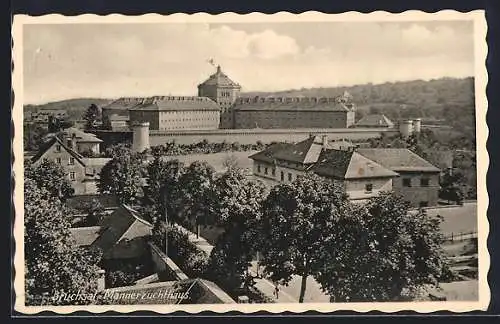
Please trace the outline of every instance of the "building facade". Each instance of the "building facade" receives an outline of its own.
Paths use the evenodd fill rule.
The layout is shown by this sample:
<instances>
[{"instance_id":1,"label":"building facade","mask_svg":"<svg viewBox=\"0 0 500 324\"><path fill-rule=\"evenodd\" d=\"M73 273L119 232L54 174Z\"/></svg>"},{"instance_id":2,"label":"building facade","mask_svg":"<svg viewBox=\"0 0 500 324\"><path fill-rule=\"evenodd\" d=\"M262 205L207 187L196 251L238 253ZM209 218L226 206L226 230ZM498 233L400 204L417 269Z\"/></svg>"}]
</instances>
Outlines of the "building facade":
<instances>
[{"instance_id":1,"label":"building facade","mask_svg":"<svg viewBox=\"0 0 500 324\"><path fill-rule=\"evenodd\" d=\"M353 104L343 101L342 98L317 98L295 97L257 97L253 98L242 98L237 101L234 108L234 128L241 129L261 128L266 129L272 128L279 129L302 128L347 128L353 125L355 121L355 109Z\"/></svg>"},{"instance_id":2,"label":"building facade","mask_svg":"<svg viewBox=\"0 0 500 324\"><path fill-rule=\"evenodd\" d=\"M97 194L97 182L99 179L99 174L102 168L110 159L108 158L100 158L86 157L78 152L88 152L88 150L96 147L100 143L94 143L86 141L78 142L78 137L70 132L64 133L64 132L50 138L30 161L35 166L39 164L44 160L49 160L60 166L64 170L73 189L75 195L93 194Z\"/></svg>"},{"instance_id":3,"label":"building facade","mask_svg":"<svg viewBox=\"0 0 500 324\"><path fill-rule=\"evenodd\" d=\"M216 72L209 77L206 81L198 85L198 96L210 98L220 106L220 127L225 129L234 127L234 123L233 106L236 100L240 96L241 86L233 81L222 71L220 66L218 66Z\"/></svg>"},{"instance_id":4,"label":"building facade","mask_svg":"<svg viewBox=\"0 0 500 324\"><path fill-rule=\"evenodd\" d=\"M331 145L326 137L312 136L305 140L294 144L286 143L272 145L266 149L249 157L254 161L253 168L254 175L262 179L267 183L293 182L299 177L310 172L332 180L344 188L351 200L362 201L374 196L383 191L393 191L400 195L414 207L436 206L438 202L439 182L440 169L407 149L364 149L348 146L344 149L333 148L336 146Z\"/></svg>"},{"instance_id":5,"label":"building facade","mask_svg":"<svg viewBox=\"0 0 500 324\"><path fill-rule=\"evenodd\" d=\"M129 109L130 119L129 124L132 125L139 123L148 122L151 130L158 130L162 131L175 130L203 130L218 129L220 120L220 109L218 105L210 99L205 97L185 96L166 96L162 97L155 97L145 98L140 104Z\"/></svg>"},{"instance_id":6,"label":"building facade","mask_svg":"<svg viewBox=\"0 0 500 324\"><path fill-rule=\"evenodd\" d=\"M440 185L439 180L441 170L416 154L407 149L392 149L358 149L359 153L399 174L399 176L394 182L394 189L403 196L406 201L410 202L413 207L424 207L437 205Z\"/></svg>"}]
</instances>

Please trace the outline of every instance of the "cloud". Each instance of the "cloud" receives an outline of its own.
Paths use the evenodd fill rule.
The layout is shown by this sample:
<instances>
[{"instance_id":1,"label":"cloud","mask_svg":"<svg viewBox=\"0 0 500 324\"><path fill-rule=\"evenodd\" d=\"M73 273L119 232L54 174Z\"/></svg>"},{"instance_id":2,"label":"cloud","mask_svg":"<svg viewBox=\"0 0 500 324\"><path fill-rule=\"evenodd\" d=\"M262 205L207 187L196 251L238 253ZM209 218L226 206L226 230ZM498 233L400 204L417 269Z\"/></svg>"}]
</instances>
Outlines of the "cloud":
<instances>
[{"instance_id":1,"label":"cloud","mask_svg":"<svg viewBox=\"0 0 500 324\"><path fill-rule=\"evenodd\" d=\"M272 90L319 86L330 86L371 82L375 83L399 80L435 78L445 76L468 76L473 74L473 43L472 32L459 31L447 24L433 26L417 23L401 25L384 23L288 24L268 24L258 29L244 28L238 24L220 25L172 23L168 24L44 25L25 26L24 49L24 96L26 102L40 102L75 97L109 97L170 94L195 95L197 85L213 72L213 68L205 62L212 57L245 91Z\"/></svg>"}]
</instances>

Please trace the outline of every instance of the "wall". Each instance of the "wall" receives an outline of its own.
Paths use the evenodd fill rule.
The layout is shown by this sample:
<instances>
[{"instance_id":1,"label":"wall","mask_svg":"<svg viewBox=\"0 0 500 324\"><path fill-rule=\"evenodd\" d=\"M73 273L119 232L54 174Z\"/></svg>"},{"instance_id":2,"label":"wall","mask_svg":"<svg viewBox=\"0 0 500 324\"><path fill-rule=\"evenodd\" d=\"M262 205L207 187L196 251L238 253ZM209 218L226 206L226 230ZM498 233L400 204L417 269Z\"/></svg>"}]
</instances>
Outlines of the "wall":
<instances>
[{"instance_id":1,"label":"wall","mask_svg":"<svg viewBox=\"0 0 500 324\"><path fill-rule=\"evenodd\" d=\"M203 130L218 129L220 120L220 112L215 110L194 110L190 111L160 111L159 130L187 130L198 129Z\"/></svg>"},{"instance_id":2,"label":"wall","mask_svg":"<svg viewBox=\"0 0 500 324\"><path fill-rule=\"evenodd\" d=\"M259 139L262 143L281 142L297 142L309 137L310 134L319 136L327 134L330 140L338 140L342 139L353 140L364 140L380 137L383 132L390 136L397 133L397 130L391 129L368 129L354 128L334 129L303 128L301 129L254 129L224 130L198 131L150 131L150 146L162 145L173 140L179 144L187 144L198 143L205 139L211 142L221 142L225 141L229 143L238 142L241 144L255 144ZM104 140L104 136L99 138Z\"/></svg>"},{"instance_id":3,"label":"wall","mask_svg":"<svg viewBox=\"0 0 500 324\"><path fill-rule=\"evenodd\" d=\"M349 195L350 199L356 200L361 199L367 199L376 196L379 192L384 191L392 191L393 178L372 178L370 179L350 179L345 182L344 186L346 191ZM373 188L371 192L366 192L366 184L372 184Z\"/></svg>"},{"instance_id":4,"label":"wall","mask_svg":"<svg viewBox=\"0 0 500 324\"><path fill-rule=\"evenodd\" d=\"M267 129L272 128L347 128L353 124L353 116L354 112L340 111L324 111L311 109L309 110L273 110L270 107L269 110L247 110L242 108L234 110L234 128L238 129L259 128Z\"/></svg>"},{"instance_id":5,"label":"wall","mask_svg":"<svg viewBox=\"0 0 500 324\"><path fill-rule=\"evenodd\" d=\"M129 110L130 118L130 122L129 120L130 125L132 125L137 122L149 122L150 124L150 130L159 130L159 113L158 111L144 110Z\"/></svg>"},{"instance_id":6,"label":"wall","mask_svg":"<svg viewBox=\"0 0 500 324\"><path fill-rule=\"evenodd\" d=\"M99 143L83 142L77 142L77 152L80 153L87 151L90 151L97 154L100 152L99 145Z\"/></svg>"},{"instance_id":7,"label":"wall","mask_svg":"<svg viewBox=\"0 0 500 324\"><path fill-rule=\"evenodd\" d=\"M253 167L253 172L255 176L262 178L271 180L276 182L276 184L280 182L286 183L288 182L292 182L296 180L298 176L304 175L304 171L298 170L291 167L287 167L283 165L278 165L274 166L274 165L261 162L255 161ZM281 174L283 171L283 182L281 179ZM291 180L289 180L289 173L291 176ZM273 168L275 172L273 176ZM266 173L266 167L268 172ZM260 167L260 173L259 170L259 165Z\"/></svg>"},{"instance_id":8,"label":"wall","mask_svg":"<svg viewBox=\"0 0 500 324\"><path fill-rule=\"evenodd\" d=\"M188 279L188 276L182 272L182 271L171 259L166 256L164 252L160 250L157 246L150 242L148 242L151 254L151 257L155 268L155 272L159 273L167 271L171 275L177 280L183 280Z\"/></svg>"},{"instance_id":9,"label":"wall","mask_svg":"<svg viewBox=\"0 0 500 324\"><path fill-rule=\"evenodd\" d=\"M405 200L409 201L413 207L419 207L420 202L427 201L429 206L436 206L438 202L439 182L439 174L437 173L402 172L397 172L400 173L400 177L396 178L393 183L394 192L401 194ZM429 186L425 187L421 187L420 180L422 177L430 179ZM411 187L403 186L403 179L410 179L411 183Z\"/></svg>"}]
</instances>

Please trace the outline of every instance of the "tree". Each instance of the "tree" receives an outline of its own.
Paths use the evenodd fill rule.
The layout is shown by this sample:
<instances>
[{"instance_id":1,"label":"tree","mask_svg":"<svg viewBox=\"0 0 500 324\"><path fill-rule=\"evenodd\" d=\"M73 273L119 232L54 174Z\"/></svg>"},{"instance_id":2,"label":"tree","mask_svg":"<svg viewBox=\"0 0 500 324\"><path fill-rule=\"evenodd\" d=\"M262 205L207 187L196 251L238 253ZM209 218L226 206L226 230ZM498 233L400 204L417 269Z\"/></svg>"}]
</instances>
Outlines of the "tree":
<instances>
[{"instance_id":1,"label":"tree","mask_svg":"<svg viewBox=\"0 0 500 324\"><path fill-rule=\"evenodd\" d=\"M39 164L33 165L29 165L25 167L24 174L25 178L31 178L37 185L37 186L46 190L54 197L56 197L63 201L70 197L74 194L74 191L63 168L59 165L52 161L44 158Z\"/></svg>"},{"instance_id":2,"label":"tree","mask_svg":"<svg viewBox=\"0 0 500 324\"><path fill-rule=\"evenodd\" d=\"M24 151L38 151L44 142L44 136L48 134L48 131L39 125L39 124L33 123L24 125L23 137L24 147Z\"/></svg>"},{"instance_id":3,"label":"tree","mask_svg":"<svg viewBox=\"0 0 500 324\"><path fill-rule=\"evenodd\" d=\"M210 216L210 202L214 200L211 197L213 193L213 184L215 171L213 167L206 162L195 161L185 168L179 179L179 206L182 206L180 213L181 220L197 227ZM197 232L199 235L199 228L197 228Z\"/></svg>"},{"instance_id":4,"label":"tree","mask_svg":"<svg viewBox=\"0 0 500 324\"><path fill-rule=\"evenodd\" d=\"M52 297L63 292L67 294L95 294L97 287L98 269L97 264L101 255L96 251L86 251L77 247L69 229L71 225L67 216L67 212L62 203L44 188L39 187L33 179L25 178L24 191L24 224L25 232L24 236L26 292L26 305L49 305L80 304L84 301L76 301L54 300Z\"/></svg>"},{"instance_id":5,"label":"tree","mask_svg":"<svg viewBox=\"0 0 500 324\"><path fill-rule=\"evenodd\" d=\"M265 196L265 186L260 182L248 181L239 170L230 170L215 181L215 199L213 212L217 220L217 224L224 229L223 234L218 238L210 257L209 273L218 282L223 282L225 287L232 290L239 287L244 283L248 273L248 269L257 250L260 232L259 224L261 216L261 203Z\"/></svg>"},{"instance_id":6,"label":"tree","mask_svg":"<svg viewBox=\"0 0 500 324\"><path fill-rule=\"evenodd\" d=\"M439 193L439 197L444 200L447 200L448 202L453 201L457 204L463 204L464 194L460 186L460 184L464 182L463 177L460 173L456 172L452 173L446 173L441 177L440 182L441 187Z\"/></svg>"},{"instance_id":7,"label":"tree","mask_svg":"<svg viewBox=\"0 0 500 324\"><path fill-rule=\"evenodd\" d=\"M239 165L237 157L233 154L228 154L224 160L223 163L223 165L226 169L228 171L235 169L239 167Z\"/></svg>"},{"instance_id":8,"label":"tree","mask_svg":"<svg viewBox=\"0 0 500 324\"><path fill-rule=\"evenodd\" d=\"M166 194L170 200L171 199L175 198L170 195L173 191L177 184L182 166L181 162L177 159L173 159L165 161L159 154L154 154L154 159L148 163L146 169L148 177L148 197L152 204L159 206L162 206Z\"/></svg>"},{"instance_id":9,"label":"tree","mask_svg":"<svg viewBox=\"0 0 500 324\"><path fill-rule=\"evenodd\" d=\"M400 300L405 297L412 297L415 292L425 284L436 284L446 267L444 255L441 246L440 219L428 216L424 210L409 213L409 204L402 197L388 192L372 198L364 205L351 205L351 213L341 214L335 221L335 229L324 242L325 249L321 255L322 261L315 278L335 302L388 301Z\"/></svg>"},{"instance_id":10,"label":"tree","mask_svg":"<svg viewBox=\"0 0 500 324\"><path fill-rule=\"evenodd\" d=\"M93 130L97 128L98 121L100 118L100 110L98 106L94 104L91 104L86 111L83 116L83 118L85 121L85 130Z\"/></svg>"},{"instance_id":11,"label":"tree","mask_svg":"<svg viewBox=\"0 0 500 324\"><path fill-rule=\"evenodd\" d=\"M142 194L143 165L142 164L143 161L140 155L128 151L122 155L116 156L112 159L101 169L99 181L97 185L100 193L113 194L117 197L120 203L131 204L138 202Z\"/></svg>"},{"instance_id":12,"label":"tree","mask_svg":"<svg viewBox=\"0 0 500 324\"><path fill-rule=\"evenodd\" d=\"M271 279L288 284L294 274L302 278L299 301L303 303L306 287L307 276L315 274L316 270L320 265L318 262L324 248L324 242L332 231L338 230L333 226L335 218L339 218L349 210L349 204L346 193L338 185L313 174L308 174L291 183L279 184L272 189L263 204L262 221L262 249L263 259L261 263L265 268L264 272L270 274Z\"/></svg>"},{"instance_id":13,"label":"tree","mask_svg":"<svg viewBox=\"0 0 500 324\"><path fill-rule=\"evenodd\" d=\"M87 202L83 202L81 206L78 207L78 210L82 211L86 214L85 218L79 225L80 227L87 226L96 226L105 216L105 209L100 202L96 199L92 199L92 200Z\"/></svg>"}]
</instances>

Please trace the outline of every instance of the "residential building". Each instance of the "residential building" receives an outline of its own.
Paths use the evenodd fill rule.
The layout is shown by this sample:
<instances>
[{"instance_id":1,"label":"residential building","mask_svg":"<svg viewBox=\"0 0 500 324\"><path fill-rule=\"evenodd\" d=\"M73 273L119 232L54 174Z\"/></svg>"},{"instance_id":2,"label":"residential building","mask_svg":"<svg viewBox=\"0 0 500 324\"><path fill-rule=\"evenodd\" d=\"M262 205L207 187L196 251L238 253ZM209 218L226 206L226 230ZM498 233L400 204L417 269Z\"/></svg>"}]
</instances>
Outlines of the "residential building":
<instances>
[{"instance_id":1,"label":"residential building","mask_svg":"<svg viewBox=\"0 0 500 324\"><path fill-rule=\"evenodd\" d=\"M93 152L94 146L100 143L91 141L86 137L80 137L82 141L79 145L77 141L78 136L74 130L61 133L56 136L52 136L30 160L33 165L36 165L45 159L50 160L61 166L66 173L75 195L88 194L93 194L97 193L97 182L99 178L99 174L102 168L110 159L108 158L95 158L83 156L80 152L87 152L90 148Z\"/></svg>"},{"instance_id":2,"label":"residential building","mask_svg":"<svg viewBox=\"0 0 500 324\"><path fill-rule=\"evenodd\" d=\"M381 114L372 114L363 117L359 121L355 123L354 127L367 128L390 128L394 127L394 123L388 118L385 115Z\"/></svg>"},{"instance_id":3,"label":"residential building","mask_svg":"<svg viewBox=\"0 0 500 324\"><path fill-rule=\"evenodd\" d=\"M291 182L308 172L314 173L338 183L343 187L352 200L362 200L373 196L382 191L394 191L402 196L415 207L434 206L438 203L439 179L440 170L408 149L365 149L348 146L341 149L330 144L326 136L311 136L307 139L294 144L290 143L283 143L272 145L266 149L250 156L253 161L253 174L268 183Z\"/></svg>"},{"instance_id":4,"label":"residential building","mask_svg":"<svg viewBox=\"0 0 500 324\"><path fill-rule=\"evenodd\" d=\"M354 124L355 112L355 106L342 97L328 98L286 97L256 97L254 98L239 98L234 107L234 128L238 129L261 128L265 129L272 128L284 129L297 128L347 128Z\"/></svg>"},{"instance_id":5,"label":"residential building","mask_svg":"<svg viewBox=\"0 0 500 324\"><path fill-rule=\"evenodd\" d=\"M376 149L358 149L359 153L368 158L399 174L398 178L394 180L393 186L395 191L402 195L414 207L421 207L434 206L438 204L439 182L439 178L441 170L426 160L411 151L407 149L386 148Z\"/></svg>"},{"instance_id":6,"label":"residential building","mask_svg":"<svg viewBox=\"0 0 500 324\"><path fill-rule=\"evenodd\" d=\"M96 155L100 153L100 145L103 141L93 134L85 132L75 127L71 127L63 130L57 135L66 142L68 146L78 153L86 155Z\"/></svg>"},{"instance_id":7,"label":"residential building","mask_svg":"<svg viewBox=\"0 0 500 324\"><path fill-rule=\"evenodd\" d=\"M198 85L198 96L210 98L220 106L220 128L233 128L234 126L233 106L236 100L240 96L241 86L233 81L222 71L220 66L217 66L217 71L202 83Z\"/></svg>"},{"instance_id":8,"label":"residential building","mask_svg":"<svg viewBox=\"0 0 500 324\"><path fill-rule=\"evenodd\" d=\"M170 130L203 130L218 129L220 120L220 107L212 100L206 97L184 96L164 96L160 97L152 97L144 99L141 103L129 109L130 119L130 126L139 123L149 122L149 126L151 130L169 131Z\"/></svg>"}]
</instances>

